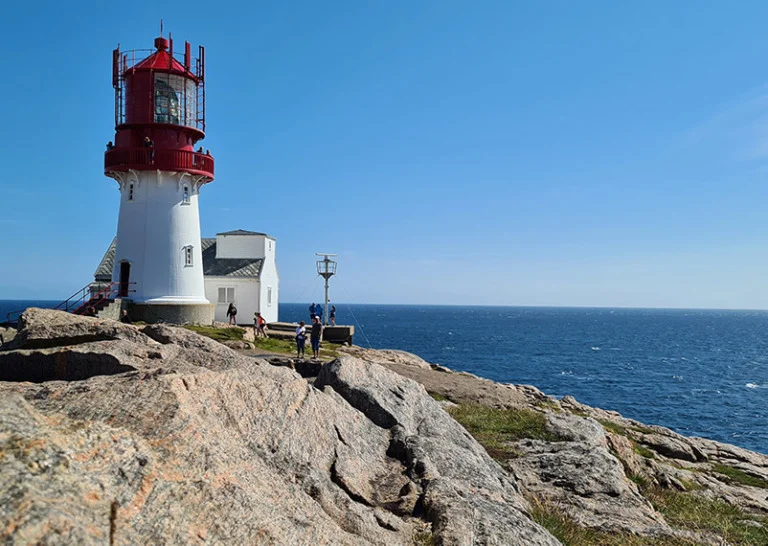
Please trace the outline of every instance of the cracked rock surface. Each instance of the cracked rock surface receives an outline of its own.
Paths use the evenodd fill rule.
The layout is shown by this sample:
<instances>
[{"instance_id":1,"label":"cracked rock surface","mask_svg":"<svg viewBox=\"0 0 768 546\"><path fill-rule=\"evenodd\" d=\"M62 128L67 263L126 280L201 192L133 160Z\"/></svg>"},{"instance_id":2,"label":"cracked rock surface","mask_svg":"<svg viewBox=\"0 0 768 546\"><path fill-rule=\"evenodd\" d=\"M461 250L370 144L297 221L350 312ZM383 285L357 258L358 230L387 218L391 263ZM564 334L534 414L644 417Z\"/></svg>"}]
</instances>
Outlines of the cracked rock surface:
<instances>
[{"instance_id":1,"label":"cracked rock surface","mask_svg":"<svg viewBox=\"0 0 768 546\"><path fill-rule=\"evenodd\" d=\"M416 534L431 531L436 544L510 544L555 545L560 542L528 518L527 505L514 480L417 383L369 362L346 355L323 368L313 386L293 370L243 356L223 345L182 329L166 326L138 326L32 308L24 313L19 334L0 354L0 537L7 544L110 544L163 543L206 544L412 544Z\"/></svg>"}]
</instances>

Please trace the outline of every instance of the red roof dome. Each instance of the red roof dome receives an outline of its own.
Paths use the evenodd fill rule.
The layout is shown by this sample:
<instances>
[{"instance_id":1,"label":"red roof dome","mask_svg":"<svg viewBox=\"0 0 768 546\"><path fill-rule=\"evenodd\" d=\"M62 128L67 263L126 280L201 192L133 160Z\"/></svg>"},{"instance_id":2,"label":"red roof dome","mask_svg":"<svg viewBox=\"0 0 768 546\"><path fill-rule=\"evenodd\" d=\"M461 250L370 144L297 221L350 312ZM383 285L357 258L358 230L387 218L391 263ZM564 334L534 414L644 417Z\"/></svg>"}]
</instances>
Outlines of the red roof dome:
<instances>
[{"instance_id":1,"label":"red roof dome","mask_svg":"<svg viewBox=\"0 0 768 546\"><path fill-rule=\"evenodd\" d=\"M159 70L183 73L187 72L183 64L173 58L167 50L169 46L169 41L162 37L157 37L155 41L156 52L132 67L135 70Z\"/></svg>"}]
</instances>

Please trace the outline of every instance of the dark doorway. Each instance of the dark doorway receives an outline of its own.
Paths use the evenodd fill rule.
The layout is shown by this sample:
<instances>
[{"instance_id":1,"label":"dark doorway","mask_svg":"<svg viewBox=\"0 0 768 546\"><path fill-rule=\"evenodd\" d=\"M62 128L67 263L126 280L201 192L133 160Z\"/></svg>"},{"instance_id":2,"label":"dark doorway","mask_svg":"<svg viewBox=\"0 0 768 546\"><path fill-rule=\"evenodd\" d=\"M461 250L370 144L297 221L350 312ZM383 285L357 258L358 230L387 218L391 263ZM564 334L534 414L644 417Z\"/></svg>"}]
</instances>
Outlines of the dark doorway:
<instances>
[{"instance_id":1,"label":"dark doorway","mask_svg":"<svg viewBox=\"0 0 768 546\"><path fill-rule=\"evenodd\" d=\"M118 297L127 297L129 292L128 287L129 287L130 269L130 262L123 261L120 265L120 275Z\"/></svg>"}]
</instances>

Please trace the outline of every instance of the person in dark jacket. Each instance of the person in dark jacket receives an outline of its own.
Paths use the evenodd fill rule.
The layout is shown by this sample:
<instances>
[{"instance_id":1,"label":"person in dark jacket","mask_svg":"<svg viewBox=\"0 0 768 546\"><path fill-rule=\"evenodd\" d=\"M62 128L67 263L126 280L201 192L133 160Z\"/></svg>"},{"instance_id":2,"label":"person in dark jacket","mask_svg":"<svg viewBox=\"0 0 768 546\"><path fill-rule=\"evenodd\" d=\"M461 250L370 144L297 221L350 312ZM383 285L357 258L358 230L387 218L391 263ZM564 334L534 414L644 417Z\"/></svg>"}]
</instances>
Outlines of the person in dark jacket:
<instances>
[{"instance_id":1,"label":"person in dark jacket","mask_svg":"<svg viewBox=\"0 0 768 546\"><path fill-rule=\"evenodd\" d=\"M313 322L316 315L316 304L313 302L309 307L310 321Z\"/></svg>"},{"instance_id":2,"label":"person in dark jacket","mask_svg":"<svg viewBox=\"0 0 768 546\"><path fill-rule=\"evenodd\" d=\"M236 321L237 309L234 303L230 303L226 314L229 320L229 323L232 324L236 325L237 323Z\"/></svg>"},{"instance_id":3,"label":"person in dark jacket","mask_svg":"<svg viewBox=\"0 0 768 546\"><path fill-rule=\"evenodd\" d=\"M319 359L319 355L320 343L322 336L322 325L320 319L317 316L313 322L310 335L310 339L313 353L313 359Z\"/></svg>"}]
</instances>

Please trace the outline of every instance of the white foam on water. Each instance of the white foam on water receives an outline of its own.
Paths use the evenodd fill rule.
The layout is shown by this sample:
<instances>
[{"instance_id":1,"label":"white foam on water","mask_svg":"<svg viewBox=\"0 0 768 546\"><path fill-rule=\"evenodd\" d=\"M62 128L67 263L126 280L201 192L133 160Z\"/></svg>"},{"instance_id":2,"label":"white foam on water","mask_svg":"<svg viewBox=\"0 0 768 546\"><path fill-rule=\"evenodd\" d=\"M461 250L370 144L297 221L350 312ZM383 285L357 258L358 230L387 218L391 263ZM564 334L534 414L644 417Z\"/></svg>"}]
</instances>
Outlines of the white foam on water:
<instances>
[{"instance_id":1,"label":"white foam on water","mask_svg":"<svg viewBox=\"0 0 768 546\"><path fill-rule=\"evenodd\" d=\"M768 388L768 385L760 385L753 383L748 383L744 385L746 386L745 387L750 389L767 388Z\"/></svg>"},{"instance_id":2,"label":"white foam on water","mask_svg":"<svg viewBox=\"0 0 768 546\"><path fill-rule=\"evenodd\" d=\"M602 349L599 347L591 347L591 350L595 351L599 351Z\"/></svg>"}]
</instances>

